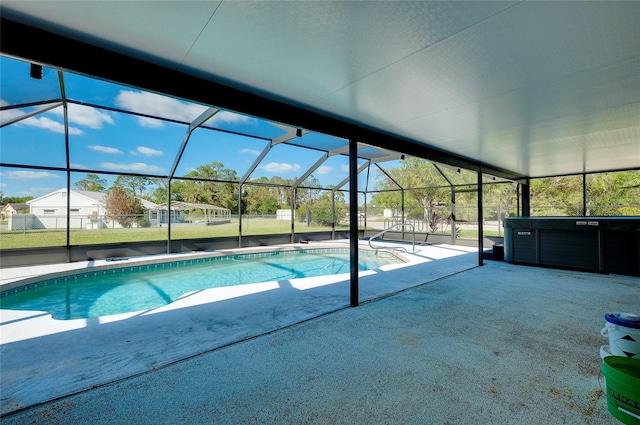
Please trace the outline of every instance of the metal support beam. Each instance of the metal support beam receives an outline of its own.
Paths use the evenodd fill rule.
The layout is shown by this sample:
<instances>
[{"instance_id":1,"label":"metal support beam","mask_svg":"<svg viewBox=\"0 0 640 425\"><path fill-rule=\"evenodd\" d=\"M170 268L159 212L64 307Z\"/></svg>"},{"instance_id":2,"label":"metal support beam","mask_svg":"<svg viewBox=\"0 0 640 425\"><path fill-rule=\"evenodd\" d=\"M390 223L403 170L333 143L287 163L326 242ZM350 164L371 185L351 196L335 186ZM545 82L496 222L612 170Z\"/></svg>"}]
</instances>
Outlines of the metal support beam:
<instances>
[{"instance_id":1,"label":"metal support beam","mask_svg":"<svg viewBox=\"0 0 640 425\"><path fill-rule=\"evenodd\" d=\"M242 188L243 184L239 182L238 189L238 217L239 221L238 228L238 248L242 248Z\"/></svg>"},{"instance_id":2,"label":"metal support beam","mask_svg":"<svg viewBox=\"0 0 640 425\"><path fill-rule=\"evenodd\" d=\"M333 191L331 192L332 198L332 204L331 208L332 216L332 229L331 240L335 240L336 217L335 210L335 197L336 193Z\"/></svg>"},{"instance_id":3,"label":"metal support beam","mask_svg":"<svg viewBox=\"0 0 640 425\"><path fill-rule=\"evenodd\" d=\"M296 194L296 190L292 188L291 189L291 243L295 243L294 236L295 238L295 216Z\"/></svg>"},{"instance_id":4,"label":"metal support beam","mask_svg":"<svg viewBox=\"0 0 640 425\"><path fill-rule=\"evenodd\" d=\"M287 131L285 134L273 139L263 150L259 155L240 180L240 185L244 184L262 161L273 147L279 144L298 137L296 128L278 125L278 127L282 128Z\"/></svg>"},{"instance_id":5,"label":"metal support beam","mask_svg":"<svg viewBox=\"0 0 640 425\"><path fill-rule=\"evenodd\" d=\"M0 125L0 129L7 126L37 115L43 113L47 112L63 105L63 102L59 101L54 101L56 102L50 103L39 109L26 113L20 115L8 120Z\"/></svg>"},{"instance_id":6,"label":"metal support beam","mask_svg":"<svg viewBox=\"0 0 640 425\"><path fill-rule=\"evenodd\" d=\"M456 244L456 193L457 193L454 186L452 186L451 189L451 204L452 202L451 209L451 244L454 245Z\"/></svg>"},{"instance_id":7,"label":"metal support beam","mask_svg":"<svg viewBox=\"0 0 640 425\"><path fill-rule=\"evenodd\" d=\"M477 193L478 215L478 266L484 266L483 257L483 193L483 178L482 167L477 172Z\"/></svg>"},{"instance_id":8,"label":"metal support beam","mask_svg":"<svg viewBox=\"0 0 640 425\"><path fill-rule=\"evenodd\" d=\"M525 217L529 217L531 215L530 206L530 180L525 178L525 183L521 183L521 196L522 200L521 207L522 209L521 216Z\"/></svg>"},{"instance_id":9,"label":"metal support beam","mask_svg":"<svg viewBox=\"0 0 640 425\"><path fill-rule=\"evenodd\" d=\"M70 220L71 198L71 182L70 159L70 153L68 109L68 105L66 99L66 91L64 81L63 73L58 70L58 76L62 102L63 110L64 129L65 149L66 171L66 187L67 191L66 206L66 257L67 262L71 262L70 249Z\"/></svg>"},{"instance_id":10,"label":"metal support beam","mask_svg":"<svg viewBox=\"0 0 640 425\"><path fill-rule=\"evenodd\" d=\"M357 202L358 198L357 187L357 177L360 171L357 166L357 145L355 140L350 140L349 145L349 195L350 205L349 204L350 237L350 306L354 307L359 305L359 288L358 265L358 225Z\"/></svg>"},{"instance_id":11,"label":"metal support beam","mask_svg":"<svg viewBox=\"0 0 640 425\"><path fill-rule=\"evenodd\" d=\"M583 216L587 216L587 188L586 175L584 172L582 175L582 204L582 214Z\"/></svg>"},{"instance_id":12,"label":"metal support beam","mask_svg":"<svg viewBox=\"0 0 640 425\"><path fill-rule=\"evenodd\" d=\"M334 191L338 190L343 187L346 183L350 181L350 178L351 174L350 172L350 176L346 178L336 185L333 189ZM371 161L367 161L362 165L355 170L356 175L363 171L366 168L370 165ZM356 159L356 167L357 165L357 157Z\"/></svg>"},{"instance_id":13,"label":"metal support beam","mask_svg":"<svg viewBox=\"0 0 640 425\"><path fill-rule=\"evenodd\" d=\"M375 164L378 169L392 182L400 189L403 189L403 187L392 177L381 167L377 164Z\"/></svg>"},{"instance_id":14,"label":"metal support beam","mask_svg":"<svg viewBox=\"0 0 640 425\"><path fill-rule=\"evenodd\" d=\"M168 179L168 193L169 197L167 200L167 209L168 219L167 226L168 230L167 245L167 252L170 253L172 219L171 221L171 203L170 192L171 180L173 179L181 158L187 146L193 131L209 119L218 113L220 110L216 108L207 108L204 112L199 115L195 120L191 122L184 136L171 168L170 172L167 177Z\"/></svg>"},{"instance_id":15,"label":"metal support beam","mask_svg":"<svg viewBox=\"0 0 640 425\"><path fill-rule=\"evenodd\" d=\"M218 113L220 109L212 108L208 108L190 124L184 136L180 147L177 153L173 164L170 172L168 176L171 180L174 176L178 166L181 158L185 150L189 140L192 132L199 126Z\"/></svg>"},{"instance_id":16,"label":"metal support beam","mask_svg":"<svg viewBox=\"0 0 640 425\"><path fill-rule=\"evenodd\" d=\"M329 155L328 151L302 175L298 180L293 183L292 188L296 188L307 178L318 168L328 159Z\"/></svg>"}]
</instances>

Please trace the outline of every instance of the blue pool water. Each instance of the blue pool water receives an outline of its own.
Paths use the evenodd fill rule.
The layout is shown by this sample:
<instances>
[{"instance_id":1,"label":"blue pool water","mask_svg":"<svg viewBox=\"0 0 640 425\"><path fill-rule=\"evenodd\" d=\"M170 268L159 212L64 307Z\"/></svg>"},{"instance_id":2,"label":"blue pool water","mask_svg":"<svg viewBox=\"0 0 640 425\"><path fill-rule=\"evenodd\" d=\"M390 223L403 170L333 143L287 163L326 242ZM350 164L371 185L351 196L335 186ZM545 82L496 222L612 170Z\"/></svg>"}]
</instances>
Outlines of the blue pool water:
<instances>
[{"instance_id":1,"label":"blue pool water","mask_svg":"<svg viewBox=\"0 0 640 425\"><path fill-rule=\"evenodd\" d=\"M7 309L47 311L56 319L71 319L97 317L122 313L149 310L171 303L187 292L219 287L345 273L349 272L349 249L334 249L324 248L213 257L85 272L71 276L47 280L29 285L22 290L3 293L0 299L0 308ZM361 250L359 254L359 270L374 269L386 264L395 264L403 262L389 252L374 252Z\"/></svg>"}]
</instances>

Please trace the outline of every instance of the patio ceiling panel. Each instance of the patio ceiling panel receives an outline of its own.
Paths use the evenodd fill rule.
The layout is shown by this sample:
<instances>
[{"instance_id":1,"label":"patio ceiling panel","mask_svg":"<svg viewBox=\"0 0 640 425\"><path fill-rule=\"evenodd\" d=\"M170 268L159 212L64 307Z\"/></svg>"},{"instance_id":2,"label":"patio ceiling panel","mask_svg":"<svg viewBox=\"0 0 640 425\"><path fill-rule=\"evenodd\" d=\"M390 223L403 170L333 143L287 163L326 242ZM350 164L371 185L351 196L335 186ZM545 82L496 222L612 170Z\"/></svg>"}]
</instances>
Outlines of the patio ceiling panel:
<instances>
[{"instance_id":1,"label":"patio ceiling panel","mask_svg":"<svg viewBox=\"0 0 640 425\"><path fill-rule=\"evenodd\" d=\"M501 177L516 178L640 168L640 25L640 2L195 2L71 2L56 0L47 2L4 1L0 6L4 53L121 82L154 91L307 129L392 149L473 170L483 169ZM39 43L19 43L30 36L36 37Z\"/></svg>"}]
</instances>

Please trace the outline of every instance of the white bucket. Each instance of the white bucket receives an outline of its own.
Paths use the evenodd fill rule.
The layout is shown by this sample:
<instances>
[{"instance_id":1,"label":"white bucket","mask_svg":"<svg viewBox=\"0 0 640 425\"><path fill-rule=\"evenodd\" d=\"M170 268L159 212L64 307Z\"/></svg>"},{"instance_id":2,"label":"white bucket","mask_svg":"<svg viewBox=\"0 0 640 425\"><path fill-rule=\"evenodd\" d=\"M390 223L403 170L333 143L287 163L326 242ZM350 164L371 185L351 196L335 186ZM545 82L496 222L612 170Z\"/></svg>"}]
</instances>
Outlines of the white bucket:
<instances>
[{"instance_id":1,"label":"white bucket","mask_svg":"<svg viewBox=\"0 0 640 425\"><path fill-rule=\"evenodd\" d=\"M610 351L609 345L602 345L599 350L601 359L604 359L605 357L612 356L611 349Z\"/></svg>"},{"instance_id":2,"label":"white bucket","mask_svg":"<svg viewBox=\"0 0 640 425\"><path fill-rule=\"evenodd\" d=\"M609 348L612 355L638 359L640 359L640 316L630 313L608 313L605 315L606 323L600 334L609 339Z\"/></svg>"}]
</instances>

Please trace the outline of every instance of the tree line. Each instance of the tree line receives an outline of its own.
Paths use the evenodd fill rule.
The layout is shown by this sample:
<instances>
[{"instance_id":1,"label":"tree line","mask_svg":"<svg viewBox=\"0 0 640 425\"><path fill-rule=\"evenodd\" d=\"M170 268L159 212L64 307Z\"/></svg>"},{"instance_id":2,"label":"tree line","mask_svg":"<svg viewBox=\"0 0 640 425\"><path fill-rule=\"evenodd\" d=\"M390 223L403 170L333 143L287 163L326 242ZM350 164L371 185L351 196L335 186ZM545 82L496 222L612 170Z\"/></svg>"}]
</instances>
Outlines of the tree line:
<instances>
[{"instance_id":1,"label":"tree line","mask_svg":"<svg viewBox=\"0 0 640 425\"><path fill-rule=\"evenodd\" d=\"M171 200L191 203L212 205L229 209L235 215L239 210L238 179L237 171L225 167L222 163L213 161L189 172L182 178L172 180L169 188L169 179L140 176L119 175L109 188L107 180L94 173L89 173L82 179L74 183L76 189L105 193L105 209L109 217L131 216L143 213L142 199L159 204L166 204L171 193ZM297 179L288 179L276 176L270 178L262 177L251 180L243 185L240 206L243 214L276 214L277 209L291 209L292 201L291 187ZM331 190L317 189L320 185L316 177L310 175L305 182L311 188L299 188L296 192L295 210L298 215L311 215L316 223L326 225L333 222L332 207L335 203L336 214L346 215L346 203L343 191L337 191L333 202ZM127 221L121 224L129 226L131 222Z\"/></svg>"},{"instance_id":2,"label":"tree line","mask_svg":"<svg viewBox=\"0 0 640 425\"><path fill-rule=\"evenodd\" d=\"M532 179L530 183L530 201L532 212L539 211L538 215L545 215L546 207L554 207L553 215L565 215L636 216L640 215L640 170L592 174L587 175L585 189L585 208L583 212L583 175ZM379 207L400 208L402 204L402 193L399 188L417 188L405 191L405 210L411 218L431 219L440 206L452 206L451 184L456 187L456 205L477 205L477 185L475 173L463 170L452 171L420 158L411 157L402 161L401 166L385 170L387 174L381 174L376 184L376 190L382 191L372 195L371 204ZM509 182L496 184L491 180L483 184L483 204L487 206L499 207L503 216L517 215L517 184Z\"/></svg>"}]
</instances>

